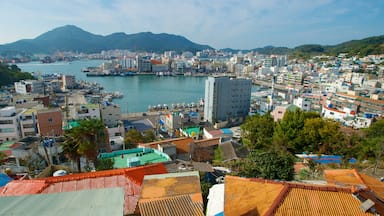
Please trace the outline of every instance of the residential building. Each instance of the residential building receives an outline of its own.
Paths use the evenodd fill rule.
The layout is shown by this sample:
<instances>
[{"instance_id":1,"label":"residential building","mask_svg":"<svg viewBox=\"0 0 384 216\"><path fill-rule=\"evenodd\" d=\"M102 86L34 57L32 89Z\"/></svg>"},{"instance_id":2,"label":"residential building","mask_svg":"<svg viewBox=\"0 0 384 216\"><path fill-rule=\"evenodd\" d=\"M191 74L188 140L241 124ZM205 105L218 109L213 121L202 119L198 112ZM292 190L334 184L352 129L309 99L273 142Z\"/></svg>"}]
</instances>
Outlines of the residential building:
<instances>
[{"instance_id":1,"label":"residential building","mask_svg":"<svg viewBox=\"0 0 384 216\"><path fill-rule=\"evenodd\" d=\"M21 136L22 138L32 136L37 136L39 132L38 133L37 114L37 109L31 108L30 109L26 109L21 112L20 117L20 128Z\"/></svg>"},{"instance_id":2,"label":"residential building","mask_svg":"<svg viewBox=\"0 0 384 216\"><path fill-rule=\"evenodd\" d=\"M15 82L14 84L16 93L25 94L29 93L44 94L45 88L44 82L40 80L22 80L18 82Z\"/></svg>"},{"instance_id":3,"label":"residential building","mask_svg":"<svg viewBox=\"0 0 384 216\"><path fill-rule=\"evenodd\" d=\"M120 123L121 115L121 109L118 105L105 101L104 102L100 104L100 111L101 117L105 125L109 127L115 127Z\"/></svg>"},{"instance_id":4,"label":"residential building","mask_svg":"<svg viewBox=\"0 0 384 216\"><path fill-rule=\"evenodd\" d=\"M252 84L251 80L245 79L239 79L227 77L208 77L205 83L205 94L204 115L204 119L210 122L227 121L232 119L236 119L243 118L248 114L250 106L251 90Z\"/></svg>"},{"instance_id":5,"label":"residential building","mask_svg":"<svg viewBox=\"0 0 384 216\"><path fill-rule=\"evenodd\" d=\"M200 185L200 177L198 171L186 172L165 174L149 175L144 176L140 197L138 204L140 215L145 216L157 216L180 215L187 215L204 216L202 195Z\"/></svg>"},{"instance_id":6,"label":"residential building","mask_svg":"<svg viewBox=\"0 0 384 216\"><path fill-rule=\"evenodd\" d=\"M19 123L21 112L15 110L17 109L13 106L9 106L4 108L0 109L0 142L15 140L19 140L21 137L20 125Z\"/></svg>"},{"instance_id":7,"label":"residential building","mask_svg":"<svg viewBox=\"0 0 384 216\"><path fill-rule=\"evenodd\" d=\"M150 72L152 71L152 67L150 59L138 56L136 58L137 68L138 72Z\"/></svg>"},{"instance_id":8,"label":"residential building","mask_svg":"<svg viewBox=\"0 0 384 216\"><path fill-rule=\"evenodd\" d=\"M100 111L99 104L79 104L77 105L73 105L69 106L69 114L70 118L75 119L89 119L91 118L100 119Z\"/></svg>"},{"instance_id":9,"label":"residential building","mask_svg":"<svg viewBox=\"0 0 384 216\"><path fill-rule=\"evenodd\" d=\"M63 75L62 77L63 89L61 90L72 89L76 86L76 80L74 75Z\"/></svg>"},{"instance_id":10,"label":"residential building","mask_svg":"<svg viewBox=\"0 0 384 216\"><path fill-rule=\"evenodd\" d=\"M43 109L37 111L38 127L39 134L42 136L50 136L50 137L63 135L63 128L62 130L63 124L63 120L62 113L60 109Z\"/></svg>"},{"instance_id":11,"label":"residential building","mask_svg":"<svg viewBox=\"0 0 384 216\"><path fill-rule=\"evenodd\" d=\"M168 173L164 165L160 163L149 165L131 168L117 169L92 172L80 173L73 174L62 176L50 177L37 179L27 180L12 181L0 189L0 197L18 196L30 194L57 194L59 195L65 192L75 192L89 190L120 188L124 190L123 195L124 195L123 214L120 215L131 215L135 213L140 195L143 181L145 175ZM109 214L104 212L104 216ZM110 199L114 199L115 197L107 198ZM120 208L120 206L116 206L116 208Z\"/></svg>"},{"instance_id":12,"label":"residential building","mask_svg":"<svg viewBox=\"0 0 384 216\"><path fill-rule=\"evenodd\" d=\"M293 104L299 108L304 111L310 111L311 109L311 101L309 99L301 97L299 97L293 100Z\"/></svg>"},{"instance_id":13,"label":"residential building","mask_svg":"<svg viewBox=\"0 0 384 216\"><path fill-rule=\"evenodd\" d=\"M368 188L360 187L343 187L331 185L316 185L269 180L253 178L245 178L226 175L225 179L224 194L224 215L228 216L247 215L322 215L326 216L343 215L359 215L363 216L370 215L380 215L384 214L384 206L381 200Z\"/></svg>"}]
</instances>

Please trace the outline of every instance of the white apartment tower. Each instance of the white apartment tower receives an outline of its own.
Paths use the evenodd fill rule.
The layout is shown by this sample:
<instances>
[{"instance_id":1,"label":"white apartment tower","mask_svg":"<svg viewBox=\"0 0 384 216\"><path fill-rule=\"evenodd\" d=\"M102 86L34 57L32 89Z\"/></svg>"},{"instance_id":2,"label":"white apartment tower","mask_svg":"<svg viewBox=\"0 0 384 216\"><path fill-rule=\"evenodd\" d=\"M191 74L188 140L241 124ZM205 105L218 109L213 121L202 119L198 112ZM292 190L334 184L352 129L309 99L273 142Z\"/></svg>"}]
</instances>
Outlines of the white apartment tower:
<instances>
[{"instance_id":1,"label":"white apartment tower","mask_svg":"<svg viewBox=\"0 0 384 216\"><path fill-rule=\"evenodd\" d=\"M251 90L252 84L251 80L226 77L208 77L205 83L205 92L204 115L204 119L210 122L217 121L225 121L229 119L234 118L244 117L248 115L249 110L250 106Z\"/></svg>"}]
</instances>

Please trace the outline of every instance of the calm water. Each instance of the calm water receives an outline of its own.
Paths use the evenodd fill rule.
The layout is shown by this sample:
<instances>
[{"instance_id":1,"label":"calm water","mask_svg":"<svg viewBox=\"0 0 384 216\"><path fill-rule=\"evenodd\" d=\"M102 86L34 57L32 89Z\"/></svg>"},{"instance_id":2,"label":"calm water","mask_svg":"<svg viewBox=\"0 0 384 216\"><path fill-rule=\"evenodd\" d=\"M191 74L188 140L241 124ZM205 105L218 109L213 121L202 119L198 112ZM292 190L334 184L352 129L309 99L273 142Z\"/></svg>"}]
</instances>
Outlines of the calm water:
<instances>
[{"instance_id":1,"label":"calm water","mask_svg":"<svg viewBox=\"0 0 384 216\"><path fill-rule=\"evenodd\" d=\"M43 64L36 62L22 64L18 64L22 71L33 72L39 72L43 74L57 73L75 75L77 80L86 80L92 82L96 82L100 84L104 87L104 91L111 92L118 91L124 94L124 97L120 99L114 99L115 103L120 105L123 113L132 112L143 112L147 111L149 105L153 106L159 104L165 104L190 103L192 102L197 103L200 98L204 98L205 77L173 76L160 77L154 76L139 76L117 77L87 77L86 73L80 72L83 67L98 66L104 61L98 60L91 60L89 61L76 61L68 63L61 63Z\"/></svg>"}]
</instances>

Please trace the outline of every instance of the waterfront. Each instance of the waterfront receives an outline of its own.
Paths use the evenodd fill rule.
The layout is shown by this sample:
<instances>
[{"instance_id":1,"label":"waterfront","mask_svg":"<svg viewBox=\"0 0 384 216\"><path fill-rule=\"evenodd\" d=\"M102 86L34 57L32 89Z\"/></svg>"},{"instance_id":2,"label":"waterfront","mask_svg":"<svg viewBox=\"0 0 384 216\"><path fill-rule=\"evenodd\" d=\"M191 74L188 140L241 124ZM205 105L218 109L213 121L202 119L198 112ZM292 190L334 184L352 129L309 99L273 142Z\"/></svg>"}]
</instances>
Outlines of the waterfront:
<instances>
[{"instance_id":1,"label":"waterfront","mask_svg":"<svg viewBox=\"0 0 384 216\"><path fill-rule=\"evenodd\" d=\"M183 103L187 104L192 102L197 103L199 99L204 97L204 91L205 77L177 76L165 76L161 77L148 75L149 76L103 77L87 77L85 73L81 72L82 68L101 65L102 60L90 60L86 61L79 61L44 64L38 62L34 62L23 64L18 64L18 67L23 71L45 74L57 73L64 74L75 75L77 80L86 80L90 82L96 82L100 84L104 87L104 91L109 92L113 92L118 91L123 93L124 97L113 100L116 104L120 105L123 113L140 112L146 112L149 106L161 105L166 104L169 106L172 104Z\"/></svg>"}]
</instances>

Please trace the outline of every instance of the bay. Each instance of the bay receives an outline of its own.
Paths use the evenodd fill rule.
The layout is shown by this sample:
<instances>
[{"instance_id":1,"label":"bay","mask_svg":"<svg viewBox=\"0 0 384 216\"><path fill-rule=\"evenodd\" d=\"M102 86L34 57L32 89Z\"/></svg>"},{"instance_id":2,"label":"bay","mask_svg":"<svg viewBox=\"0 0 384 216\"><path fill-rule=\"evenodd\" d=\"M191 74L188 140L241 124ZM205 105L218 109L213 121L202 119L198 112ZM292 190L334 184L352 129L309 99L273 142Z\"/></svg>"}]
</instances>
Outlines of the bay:
<instances>
[{"instance_id":1,"label":"bay","mask_svg":"<svg viewBox=\"0 0 384 216\"><path fill-rule=\"evenodd\" d=\"M172 104L183 103L187 104L193 102L197 104L200 98L204 98L205 84L206 77L176 76L166 76L160 77L152 75L144 75L120 77L87 77L85 73L81 72L81 69L87 67L98 66L105 62L102 60L80 60L80 61L52 63L48 64L44 64L37 62L25 63L16 65L23 71L45 74L50 74L55 73L62 74L75 75L77 80L85 80L91 82L96 82L103 86L105 92L113 92L118 91L124 94L124 98L114 99L113 102L119 105L123 113L140 112L146 112L149 106L161 105L166 104L170 106Z\"/></svg>"}]
</instances>

